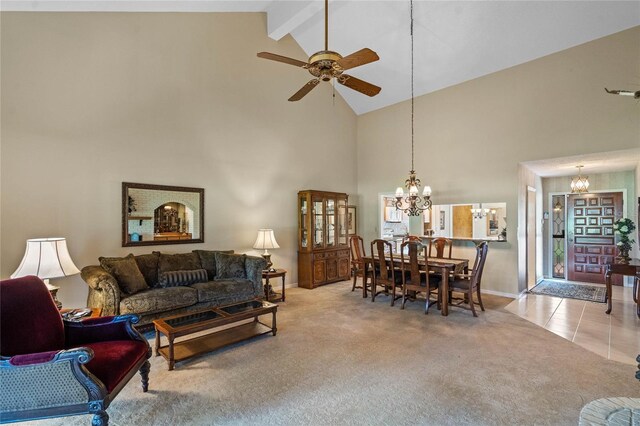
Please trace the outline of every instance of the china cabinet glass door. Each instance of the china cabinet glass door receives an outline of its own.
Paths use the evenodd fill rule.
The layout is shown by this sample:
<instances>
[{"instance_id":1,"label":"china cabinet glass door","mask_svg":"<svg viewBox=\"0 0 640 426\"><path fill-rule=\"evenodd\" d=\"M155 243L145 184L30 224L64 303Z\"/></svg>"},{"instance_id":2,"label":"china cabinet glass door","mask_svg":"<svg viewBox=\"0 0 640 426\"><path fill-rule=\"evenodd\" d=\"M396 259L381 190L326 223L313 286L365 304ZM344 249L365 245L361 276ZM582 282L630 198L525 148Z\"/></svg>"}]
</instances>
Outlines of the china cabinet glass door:
<instances>
[{"instance_id":1,"label":"china cabinet glass door","mask_svg":"<svg viewBox=\"0 0 640 426\"><path fill-rule=\"evenodd\" d=\"M303 195L300 199L300 242L301 248L308 248L308 212L307 197Z\"/></svg>"},{"instance_id":2,"label":"china cabinet glass door","mask_svg":"<svg viewBox=\"0 0 640 426\"><path fill-rule=\"evenodd\" d=\"M326 203L326 224L327 230L326 247L335 247L335 239L336 234L335 223L335 199L331 198L327 198Z\"/></svg>"},{"instance_id":3,"label":"china cabinet glass door","mask_svg":"<svg viewBox=\"0 0 640 426\"><path fill-rule=\"evenodd\" d=\"M346 200L342 199L338 199L338 211L337 215L338 225L337 233L338 231L338 245L347 245L347 237L348 233L346 220L347 214L347 209Z\"/></svg>"},{"instance_id":4,"label":"china cabinet glass door","mask_svg":"<svg viewBox=\"0 0 640 426\"><path fill-rule=\"evenodd\" d=\"M325 231L323 199L313 198L313 213L312 217L313 225L312 223L314 233L313 240L313 247L324 247L324 235Z\"/></svg>"}]
</instances>

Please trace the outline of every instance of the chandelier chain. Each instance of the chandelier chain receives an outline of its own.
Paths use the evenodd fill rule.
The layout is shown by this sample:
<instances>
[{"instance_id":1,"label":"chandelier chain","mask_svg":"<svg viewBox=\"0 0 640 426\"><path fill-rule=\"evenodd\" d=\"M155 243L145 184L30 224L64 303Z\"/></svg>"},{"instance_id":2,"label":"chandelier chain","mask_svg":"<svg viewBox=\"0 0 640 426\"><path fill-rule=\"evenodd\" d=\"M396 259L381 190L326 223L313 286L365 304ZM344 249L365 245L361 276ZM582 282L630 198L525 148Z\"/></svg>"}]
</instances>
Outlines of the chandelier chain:
<instances>
[{"instance_id":1,"label":"chandelier chain","mask_svg":"<svg viewBox=\"0 0 640 426\"><path fill-rule=\"evenodd\" d=\"M415 170L414 165L414 33L413 4L413 0L410 0L410 27L411 49L411 170Z\"/></svg>"}]
</instances>

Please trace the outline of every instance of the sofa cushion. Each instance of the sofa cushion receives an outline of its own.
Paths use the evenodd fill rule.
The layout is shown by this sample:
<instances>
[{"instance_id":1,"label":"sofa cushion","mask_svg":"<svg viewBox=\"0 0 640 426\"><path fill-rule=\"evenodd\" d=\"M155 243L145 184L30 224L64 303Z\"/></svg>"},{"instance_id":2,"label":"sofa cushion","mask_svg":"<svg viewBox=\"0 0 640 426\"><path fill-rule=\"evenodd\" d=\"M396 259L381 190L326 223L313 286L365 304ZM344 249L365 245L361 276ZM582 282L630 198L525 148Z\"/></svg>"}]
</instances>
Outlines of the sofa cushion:
<instances>
[{"instance_id":1,"label":"sofa cushion","mask_svg":"<svg viewBox=\"0 0 640 426\"><path fill-rule=\"evenodd\" d=\"M233 279L231 280L218 280L194 284L190 287L198 291L198 302L217 302L220 304L232 303L238 301L243 301L255 298L253 283L249 280L243 279Z\"/></svg>"},{"instance_id":2,"label":"sofa cushion","mask_svg":"<svg viewBox=\"0 0 640 426\"><path fill-rule=\"evenodd\" d=\"M202 267L207 271L209 280L215 279L216 275L216 261L215 254L217 253L234 254L234 250L193 250L194 253L198 254Z\"/></svg>"},{"instance_id":3,"label":"sofa cushion","mask_svg":"<svg viewBox=\"0 0 640 426\"><path fill-rule=\"evenodd\" d=\"M123 298L120 302L120 314L127 314L132 313L139 314L147 314L166 311L174 309L194 305L197 301L197 291L191 287L179 286L181 287L159 288L148 290Z\"/></svg>"},{"instance_id":4,"label":"sofa cushion","mask_svg":"<svg viewBox=\"0 0 640 426\"><path fill-rule=\"evenodd\" d=\"M246 279L245 263L246 255L244 254L234 254L216 253L216 279Z\"/></svg>"},{"instance_id":5,"label":"sofa cushion","mask_svg":"<svg viewBox=\"0 0 640 426\"><path fill-rule=\"evenodd\" d=\"M165 288L179 286L186 286L197 283L208 281L207 271L204 269L195 269L197 270L181 271L172 271L164 272L159 275L159 280L158 287Z\"/></svg>"},{"instance_id":6,"label":"sofa cushion","mask_svg":"<svg viewBox=\"0 0 640 426\"><path fill-rule=\"evenodd\" d=\"M138 341L123 340L117 341L98 342L83 344L82 346L93 350L94 356L86 365L87 369L94 375L104 383L109 393L120 383L127 374L136 364L147 356L148 346L144 342Z\"/></svg>"},{"instance_id":7,"label":"sofa cushion","mask_svg":"<svg viewBox=\"0 0 640 426\"><path fill-rule=\"evenodd\" d=\"M158 274L171 271L191 270L202 269L199 256L195 253L166 254L157 252L155 253L159 253Z\"/></svg>"},{"instance_id":8,"label":"sofa cushion","mask_svg":"<svg viewBox=\"0 0 640 426\"><path fill-rule=\"evenodd\" d=\"M99 258L101 265L117 280L120 290L127 295L131 295L149 288L137 264L133 255L134 254L130 254L123 258Z\"/></svg>"},{"instance_id":9,"label":"sofa cushion","mask_svg":"<svg viewBox=\"0 0 640 426\"><path fill-rule=\"evenodd\" d=\"M154 253L135 256L136 262L149 287L155 287L158 283L158 274L159 252L152 252Z\"/></svg>"}]
</instances>

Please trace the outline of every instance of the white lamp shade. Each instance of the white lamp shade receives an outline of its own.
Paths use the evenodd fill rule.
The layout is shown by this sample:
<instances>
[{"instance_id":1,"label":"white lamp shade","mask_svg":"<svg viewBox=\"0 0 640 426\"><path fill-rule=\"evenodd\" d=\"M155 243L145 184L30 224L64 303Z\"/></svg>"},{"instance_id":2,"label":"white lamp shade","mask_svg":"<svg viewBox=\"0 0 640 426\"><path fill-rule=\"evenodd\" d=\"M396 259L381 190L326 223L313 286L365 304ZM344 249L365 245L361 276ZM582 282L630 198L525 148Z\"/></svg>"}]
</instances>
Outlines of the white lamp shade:
<instances>
[{"instance_id":1,"label":"white lamp shade","mask_svg":"<svg viewBox=\"0 0 640 426\"><path fill-rule=\"evenodd\" d=\"M259 229L257 238L253 246L254 249L271 249L280 248L275 238L274 233L272 229Z\"/></svg>"},{"instance_id":2,"label":"white lamp shade","mask_svg":"<svg viewBox=\"0 0 640 426\"><path fill-rule=\"evenodd\" d=\"M65 238L40 238L27 240L27 245L25 253L21 263L17 270L10 277L15 278L30 275L35 275L42 279L47 279L73 275L80 272L69 255Z\"/></svg>"}]
</instances>

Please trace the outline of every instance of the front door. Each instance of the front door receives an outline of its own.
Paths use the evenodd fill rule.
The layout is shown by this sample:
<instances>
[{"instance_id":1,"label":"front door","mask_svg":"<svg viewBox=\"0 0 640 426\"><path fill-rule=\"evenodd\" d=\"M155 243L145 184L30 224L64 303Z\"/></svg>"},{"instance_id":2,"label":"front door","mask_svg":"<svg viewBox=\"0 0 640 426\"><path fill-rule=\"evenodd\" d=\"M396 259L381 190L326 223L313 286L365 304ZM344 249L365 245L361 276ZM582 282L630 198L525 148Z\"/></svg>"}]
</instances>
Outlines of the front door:
<instances>
[{"instance_id":1,"label":"front door","mask_svg":"<svg viewBox=\"0 0 640 426\"><path fill-rule=\"evenodd\" d=\"M617 256L613 223L621 218L623 213L623 198L621 192L615 193L605 193L573 194L568 196L567 205L567 212L568 236L567 247L568 251L567 264L568 280L604 284L605 264L612 261ZM612 278L613 285L622 285L622 277L615 274Z\"/></svg>"}]
</instances>

